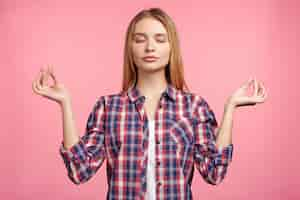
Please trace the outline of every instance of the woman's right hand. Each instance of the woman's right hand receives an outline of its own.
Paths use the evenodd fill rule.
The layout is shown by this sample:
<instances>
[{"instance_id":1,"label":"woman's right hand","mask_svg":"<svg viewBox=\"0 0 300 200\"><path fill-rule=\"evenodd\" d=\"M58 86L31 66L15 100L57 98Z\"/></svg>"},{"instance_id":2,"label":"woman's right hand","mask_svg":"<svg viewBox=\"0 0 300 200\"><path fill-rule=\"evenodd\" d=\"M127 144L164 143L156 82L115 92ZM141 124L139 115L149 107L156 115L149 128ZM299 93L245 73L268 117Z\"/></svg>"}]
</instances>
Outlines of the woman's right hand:
<instances>
[{"instance_id":1,"label":"woman's right hand","mask_svg":"<svg viewBox=\"0 0 300 200\"><path fill-rule=\"evenodd\" d=\"M53 68L48 66L46 70L42 68L36 78L33 82L32 85L33 92L41 96L45 97L58 103L61 105L66 102L70 100L70 96L68 91L67 90L64 85L58 82L55 75L54 76ZM48 78L50 77L54 80L54 85L48 85Z\"/></svg>"}]
</instances>

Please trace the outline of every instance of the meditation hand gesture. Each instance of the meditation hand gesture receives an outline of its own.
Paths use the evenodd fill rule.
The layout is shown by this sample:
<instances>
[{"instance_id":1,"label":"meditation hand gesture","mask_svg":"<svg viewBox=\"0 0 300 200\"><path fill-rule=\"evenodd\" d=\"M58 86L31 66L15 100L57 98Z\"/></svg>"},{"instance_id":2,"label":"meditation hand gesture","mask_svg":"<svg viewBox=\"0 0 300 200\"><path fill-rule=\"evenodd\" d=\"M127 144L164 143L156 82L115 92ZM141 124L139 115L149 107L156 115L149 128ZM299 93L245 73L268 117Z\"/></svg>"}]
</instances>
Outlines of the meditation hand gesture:
<instances>
[{"instance_id":1,"label":"meditation hand gesture","mask_svg":"<svg viewBox=\"0 0 300 200\"><path fill-rule=\"evenodd\" d=\"M56 102L60 104L62 104L69 100L70 100L70 96L67 90L64 85L58 82L55 75L54 76L53 68L49 66L48 66L46 70L42 68L39 73L35 80L33 81L32 86L33 91L37 94L47 98ZM47 82L49 77L53 79L54 84L52 85L51 85Z\"/></svg>"},{"instance_id":2,"label":"meditation hand gesture","mask_svg":"<svg viewBox=\"0 0 300 200\"><path fill-rule=\"evenodd\" d=\"M228 104L234 107L246 106L251 105L255 105L258 103L263 103L266 99L267 96L265 90L264 86L255 79L251 78L246 82L231 95L228 100ZM251 85L252 82L254 85L254 91L252 96L247 96L246 93L247 90Z\"/></svg>"}]
</instances>

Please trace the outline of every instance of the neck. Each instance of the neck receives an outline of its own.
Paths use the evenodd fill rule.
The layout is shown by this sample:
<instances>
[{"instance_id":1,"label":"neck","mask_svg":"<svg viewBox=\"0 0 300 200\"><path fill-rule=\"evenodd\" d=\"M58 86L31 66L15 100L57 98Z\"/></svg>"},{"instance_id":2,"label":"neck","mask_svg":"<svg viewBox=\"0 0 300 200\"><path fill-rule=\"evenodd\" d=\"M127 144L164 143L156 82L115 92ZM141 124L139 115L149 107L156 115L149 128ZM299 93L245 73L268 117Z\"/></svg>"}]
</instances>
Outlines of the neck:
<instances>
[{"instance_id":1,"label":"neck","mask_svg":"<svg viewBox=\"0 0 300 200\"><path fill-rule=\"evenodd\" d=\"M155 72L145 72L139 71L137 86L138 90L141 91L142 95L143 95L147 98L151 98L160 96L162 92L166 89L167 85L167 81L166 81L164 69L159 71Z\"/></svg>"}]
</instances>

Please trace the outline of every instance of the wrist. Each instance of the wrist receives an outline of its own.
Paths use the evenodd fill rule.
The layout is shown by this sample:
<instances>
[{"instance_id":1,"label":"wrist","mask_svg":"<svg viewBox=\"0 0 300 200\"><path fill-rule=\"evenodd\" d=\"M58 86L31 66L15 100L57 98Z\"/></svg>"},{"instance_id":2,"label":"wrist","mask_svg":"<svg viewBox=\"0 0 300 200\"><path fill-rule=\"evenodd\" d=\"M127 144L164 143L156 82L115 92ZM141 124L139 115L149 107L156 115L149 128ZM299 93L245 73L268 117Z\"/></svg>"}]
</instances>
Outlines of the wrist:
<instances>
[{"instance_id":1,"label":"wrist","mask_svg":"<svg viewBox=\"0 0 300 200\"><path fill-rule=\"evenodd\" d=\"M62 108L67 107L71 105L71 99L69 98L65 98L67 99L62 100L60 104Z\"/></svg>"},{"instance_id":2,"label":"wrist","mask_svg":"<svg viewBox=\"0 0 300 200\"><path fill-rule=\"evenodd\" d=\"M228 100L225 104L225 110L233 111L234 110L236 106L233 102L229 101Z\"/></svg>"}]
</instances>

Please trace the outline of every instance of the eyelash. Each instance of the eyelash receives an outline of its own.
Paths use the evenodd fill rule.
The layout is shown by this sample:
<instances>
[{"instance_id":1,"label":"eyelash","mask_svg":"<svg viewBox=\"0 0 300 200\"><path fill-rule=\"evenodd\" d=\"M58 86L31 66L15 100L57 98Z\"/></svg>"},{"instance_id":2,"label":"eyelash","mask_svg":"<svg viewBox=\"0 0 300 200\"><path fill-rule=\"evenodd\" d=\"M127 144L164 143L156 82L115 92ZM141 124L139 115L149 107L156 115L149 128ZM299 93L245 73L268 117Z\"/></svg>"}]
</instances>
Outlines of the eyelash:
<instances>
[{"instance_id":1,"label":"eyelash","mask_svg":"<svg viewBox=\"0 0 300 200\"><path fill-rule=\"evenodd\" d=\"M138 43L140 43L146 41L144 40L134 40ZM158 40L158 42L163 43L166 41L164 40Z\"/></svg>"}]
</instances>

